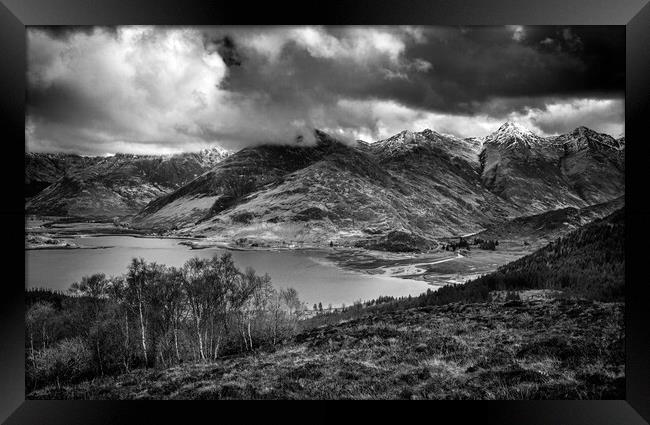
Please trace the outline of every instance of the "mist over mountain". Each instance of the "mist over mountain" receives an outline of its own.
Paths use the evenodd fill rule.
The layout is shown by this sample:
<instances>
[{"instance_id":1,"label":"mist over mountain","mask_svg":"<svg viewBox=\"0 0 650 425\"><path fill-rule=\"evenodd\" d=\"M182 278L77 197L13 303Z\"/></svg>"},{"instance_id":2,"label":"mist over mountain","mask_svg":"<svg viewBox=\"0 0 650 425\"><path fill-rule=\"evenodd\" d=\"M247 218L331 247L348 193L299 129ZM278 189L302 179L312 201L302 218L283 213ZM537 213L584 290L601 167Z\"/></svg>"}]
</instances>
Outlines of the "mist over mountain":
<instances>
[{"instance_id":1,"label":"mist over mountain","mask_svg":"<svg viewBox=\"0 0 650 425\"><path fill-rule=\"evenodd\" d=\"M312 242L343 241L368 238L398 230L428 238L447 237L477 232L493 224L517 217L568 207L581 208L615 199L624 194L624 143L582 127L563 135L552 137L540 137L524 128L509 122L483 139L462 139L428 130L417 132L405 131L371 144L359 142L353 145L344 144L322 132L316 131L317 144L313 146L287 145L264 145L242 149L191 182L153 201L134 217L132 225L139 228L229 239L245 237L272 241L285 240L303 240Z\"/></svg>"}]
</instances>

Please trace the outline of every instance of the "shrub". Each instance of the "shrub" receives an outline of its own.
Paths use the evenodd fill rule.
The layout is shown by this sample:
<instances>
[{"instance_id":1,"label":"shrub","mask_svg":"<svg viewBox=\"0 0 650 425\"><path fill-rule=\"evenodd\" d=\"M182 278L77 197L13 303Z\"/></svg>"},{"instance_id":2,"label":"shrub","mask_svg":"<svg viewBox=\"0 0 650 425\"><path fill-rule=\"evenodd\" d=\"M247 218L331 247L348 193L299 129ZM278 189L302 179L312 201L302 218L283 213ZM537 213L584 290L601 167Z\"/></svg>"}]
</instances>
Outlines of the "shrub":
<instances>
[{"instance_id":1,"label":"shrub","mask_svg":"<svg viewBox=\"0 0 650 425\"><path fill-rule=\"evenodd\" d=\"M89 374L92 370L92 353L84 343L80 337L65 339L61 341L55 346L35 353L28 372L33 381L37 381L41 383L55 384L60 388L61 384L71 382L79 379Z\"/></svg>"},{"instance_id":2,"label":"shrub","mask_svg":"<svg viewBox=\"0 0 650 425\"><path fill-rule=\"evenodd\" d=\"M237 214L233 214L231 218L233 222L237 223L248 224L254 217L253 213L245 211Z\"/></svg>"}]
</instances>

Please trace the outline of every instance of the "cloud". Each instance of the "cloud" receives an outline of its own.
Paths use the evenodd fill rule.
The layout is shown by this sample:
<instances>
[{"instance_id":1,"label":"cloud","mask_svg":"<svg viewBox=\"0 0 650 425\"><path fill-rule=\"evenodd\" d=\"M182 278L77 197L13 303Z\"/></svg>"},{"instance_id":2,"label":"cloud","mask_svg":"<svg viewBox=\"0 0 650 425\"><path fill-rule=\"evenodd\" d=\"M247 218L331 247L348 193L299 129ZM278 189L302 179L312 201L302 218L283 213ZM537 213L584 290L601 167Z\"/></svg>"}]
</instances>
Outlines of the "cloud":
<instances>
[{"instance_id":1,"label":"cloud","mask_svg":"<svg viewBox=\"0 0 650 425\"><path fill-rule=\"evenodd\" d=\"M551 103L542 108L533 108L518 117L523 124L539 129L543 134L552 135L568 132L579 126L585 126L616 137L625 132L624 121L624 101L620 99L578 99L565 103Z\"/></svg>"},{"instance_id":2,"label":"cloud","mask_svg":"<svg viewBox=\"0 0 650 425\"><path fill-rule=\"evenodd\" d=\"M514 25L510 26L506 26L511 32L512 30L512 39L518 42L522 41L525 37L525 30L523 26L519 25Z\"/></svg>"},{"instance_id":3,"label":"cloud","mask_svg":"<svg viewBox=\"0 0 650 425\"><path fill-rule=\"evenodd\" d=\"M485 113L470 115L439 113L411 108L393 101L340 99L329 111L323 111L322 129L344 140L355 140L359 139L370 142L387 138L405 129L416 131L431 129L441 133L463 138L472 137L484 137L497 129L507 120L517 122L543 137L569 132L580 126L586 126L595 130L616 136L624 132L624 102L619 100L572 99L574 100L547 99L538 107L514 111L502 117L497 117Z\"/></svg>"},{"instance_id":4,"label":"cloud","mask_svg":"<svg viewBox=\"0 0 650 425\"><path fill-rule=\"evenodd\" d=\"M228 95L218 88L226 72L226 66L218 53L206 51L194 30L156 30L145 27L122 27L114 34L98 29L91 34L77 33L64 40L53 38L46 32L36 30L29 33L28 104L28 119L33 129L31 140L36 139L41 146L50 144L57 147L84 146L88 151L104 149L96 145L118 141L160 145L198 141L195 135L202 132L200 121L214 118L220 111L222 100Z\"/></svg>"},{"instance_id":5,"label":"cloud","mask_svg":"<svg viewBox=\"0 0 650 425\"><path fill-rule=\"evenodd\" d=\"M482 135L514 116L546 134L575 124L614 129L622 127L622 100L624 71L624 30L608 28L560 27L309 27L127 27L68 29L34 28L28 29L28 107L26 133L28 149L87 153L126 152L167 153L199 149L217 143L232 150L257 143L293 141L300 134L308 139L313 128L326 129L348 140L381 138L404 129L430 128L464 137Z\"/></svg>"}]
</instances>

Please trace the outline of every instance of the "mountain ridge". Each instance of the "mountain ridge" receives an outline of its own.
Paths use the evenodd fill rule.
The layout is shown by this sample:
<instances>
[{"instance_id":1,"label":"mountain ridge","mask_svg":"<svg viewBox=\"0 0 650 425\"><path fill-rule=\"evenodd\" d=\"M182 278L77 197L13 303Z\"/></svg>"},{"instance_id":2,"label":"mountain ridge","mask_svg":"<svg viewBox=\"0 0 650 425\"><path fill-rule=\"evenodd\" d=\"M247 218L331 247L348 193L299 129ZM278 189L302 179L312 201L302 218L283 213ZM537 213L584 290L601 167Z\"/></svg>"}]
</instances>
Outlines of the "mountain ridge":
<instances>
[{"instance_id":1,"label":"mountain ridge","mask_svg":"<svg viewBox=\"0 0 650 425\"><path fill-rule=\"evenodd\" d=\"M609 136L579 128L564 135L544 138L511 123L506 123L485 139L462 139L444 135L429 129L419 132L405 131L374 143L345 144L320 131L315 132L317 144L310 146L288 145L262 145L243 149L190 183L150 203L135 216L131 224L138 228L181 234L230 239L248 238L272 241L305 240L323 244L329 241L341 242L399 229L425 237L446 237L479 231L486 227L518 216L536 214L560 208L581 208L620 197L624 192L624 145ZM233 176L243 177L238 183L242 193L235 196L226 190ZM579 149L564 151L566 143L574 143ZM600 182L599 175L607 176L609 182Z\"/></svg>"},{"instance_id":2,"label":"mountain ridge","mask_svg":"<svg viewBox=\"0 0 650 425\"><path fill-rule=\"evenodd\" d=\"M172 190L182 186L207 170L228 155L224 150L217 148L200 151L170 155L140 155L119 153L111 156L95 157L83 157L71 154L52 154L26 153L26 195L31 194L26 201L26 213L31 214L61 216L80 216L105 217L124 216L136 213L150 201Z\"/></svg>"}]
</instances>

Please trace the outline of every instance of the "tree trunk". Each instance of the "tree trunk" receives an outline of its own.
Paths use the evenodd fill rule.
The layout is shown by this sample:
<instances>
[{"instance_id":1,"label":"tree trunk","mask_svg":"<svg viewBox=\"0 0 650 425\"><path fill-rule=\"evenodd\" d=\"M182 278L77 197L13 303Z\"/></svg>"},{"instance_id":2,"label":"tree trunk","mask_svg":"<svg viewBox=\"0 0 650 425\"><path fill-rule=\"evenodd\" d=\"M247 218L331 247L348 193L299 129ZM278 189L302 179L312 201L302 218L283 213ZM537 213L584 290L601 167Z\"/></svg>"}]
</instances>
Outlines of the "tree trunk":
<instances>
[{"instance_id":1,"label":"tree trunk","mask_svg":"<svg viewBox=\"0 0 650 425\"><path fill-rule=\"evenodd\" d=\"M199 346L199 353L202 360L205 360L205 357L203 347L203 340L200 328L199 323L198 317L195 317L195 321L197 334Z\"/></svg>"},{"instance_id":2,"label":"tree trunk","mask_svg":"<svg viewBox=\"0 0 650 425\"><path fill-rule=\"evenodd\" d=\"M248 323L248 336L250 347L251 352L253 350L253 346L251 334L251 322L249 318Z\"/></svg>"},{"instance_id":3,"label":"tree trunk","mask_svg":"<svg viewBox=\"0 0 650 425\"><path fill-rule=\"evenodd\" d=\"M219 333L217 339L217 341L215 349L213 354L213 358L215 361L218 357L219 350L220 346L221 338L221 333Z\"/></svg>"},{"instance_id":4,"label":"tree trunk","mask_svg":"<svg viewBox=\"0 0 650 425\"><path fill-rule=\"evenodd\" d=\"M240 328L242 336L244 343L244 347L245 351L248 351L248 342L245 330L245 326L244 323L241 323L241 327Z\"/></svg>"},{"instance_id":5,"label":"tree trunk","mask_svg":"<svg viewBox=\"0 0 650 425\"><path fill-rule=\"evenodd\" d=\"M210 353L212 353L214 348L214 322L213 318L211 318L210 323L210 332L208 348L207 353L208 351L208 357L210 357Z\"/></svg>"},{"instance_id":6,"label":"tree trunk","mask_svg":"<svg viewBox=\"0 0 650 425\"><path fill-rule=\"evenodd\" d=\"M103 368L101 356L99 341L99 339L97 336L96 341L96 348L98 357L98 361L100 370L100 375L103 376Z\"/></svg>"},{"instance_id":7,"label":"tree trunk","mask_svg":"<svg viewBox=\"0 0 650 425\"><path fill-rule=\"evenodd\" d=\"M145 364L145 367L149 366L148 365L147 351L146 342L146 336L144 320L142 308L142 302L140 297L139 304L139 314L141 326L141 343L142 345Z\"/></svg>"},{"instance_id":8,"label":"tree trunk","mask_svg":"<svg viewBox=\"0 0 650 425\"><path fill-rule=\"evenodd\" d=\"M31 354L32 362L35 373L36 373L35 351L34 347L34 343L33 332L30 332L30 338Z\"/></svg>"},{"instance_id":9,"label":"tree trunk","mask_svg":"<svg viewBox=\"0 0 650 425\"><path fill-rule=\"evenodd\" d=\"M130 355L129 350L129 331L128 316L128 312L129 311L125 312L125 356L125 368L127 373L129 370L129 359Z\"/></svg>"},{"instance_id":10,"label":"tree trunk","mask_svg":"<svg viewBox=\"0 0 650 425\"><path fill-rule=\"evenodd\" d=\"M178 338L176 325L174 323L174 330L173 328L174 338L175 350L177 361L177 363L180 363L180 357L178 345Z\"/></svg>"}]
</instances>

